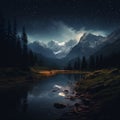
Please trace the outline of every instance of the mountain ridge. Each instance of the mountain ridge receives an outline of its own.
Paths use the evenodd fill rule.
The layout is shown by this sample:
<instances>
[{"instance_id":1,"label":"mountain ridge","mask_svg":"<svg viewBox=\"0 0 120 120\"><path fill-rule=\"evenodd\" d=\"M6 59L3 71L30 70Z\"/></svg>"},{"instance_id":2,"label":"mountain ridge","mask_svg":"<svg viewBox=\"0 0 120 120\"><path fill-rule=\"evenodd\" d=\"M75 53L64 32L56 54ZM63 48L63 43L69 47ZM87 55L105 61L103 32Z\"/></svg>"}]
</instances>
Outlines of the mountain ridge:
<instances>
[{"instance_id":1,"label":"mountain ridge","mask_svg":"<svg viewBox=\"0 0 120 120\"><path fill-rule=\"evenodd\" d=\"M80 39L79 43L75 46L74 46L66 57L66 58L71 59L75 58L76 57L80 57L81 59L82 56L86 56L86 57L92 54L96 51L97 48L98 50L98 46L104 42L104 37L102 36L97 36L90 33L85 33Z\"/></svg>"}]
</instances>

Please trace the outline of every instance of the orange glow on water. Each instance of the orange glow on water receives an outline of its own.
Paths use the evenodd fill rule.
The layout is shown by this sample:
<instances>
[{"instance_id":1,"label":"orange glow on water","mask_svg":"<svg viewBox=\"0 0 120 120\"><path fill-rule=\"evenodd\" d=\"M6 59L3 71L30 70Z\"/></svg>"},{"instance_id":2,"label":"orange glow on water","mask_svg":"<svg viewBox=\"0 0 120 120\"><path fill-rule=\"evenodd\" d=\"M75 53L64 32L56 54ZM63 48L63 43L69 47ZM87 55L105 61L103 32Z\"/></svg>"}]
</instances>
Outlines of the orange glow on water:
<instances>
[{"instance_id":1,"label":"orange glow on water","mask_svg":"<svg viewBox=\"0 0 120 120\"><path fill-rule=\"evenodd\" d=\"M72 73L79 74L80 72L81 71L77 71L65 70L43 70L38 72L43 76L49 76L47 77L52 76L58 74L68 74Z\"/></svg>"}]
</instances>

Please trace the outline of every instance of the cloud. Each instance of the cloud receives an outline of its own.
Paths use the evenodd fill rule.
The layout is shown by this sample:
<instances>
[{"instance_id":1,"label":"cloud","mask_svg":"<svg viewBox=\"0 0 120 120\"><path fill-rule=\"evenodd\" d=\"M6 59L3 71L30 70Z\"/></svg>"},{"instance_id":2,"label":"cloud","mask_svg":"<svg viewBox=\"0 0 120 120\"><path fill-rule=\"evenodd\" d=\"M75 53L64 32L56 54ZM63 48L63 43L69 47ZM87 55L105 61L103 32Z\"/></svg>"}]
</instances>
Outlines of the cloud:
<instances>
[{"instance_id":1,"label":"cloud","mask_svg":"<svg viewBox=\"0 0 120 120\"><path fill-rule=\"evenodd\" d=\"M76 35L76 32L72 27L68 26L62 22L60 21L58 22L53 22L52 31L55 33L51 33L57 38L53 40L55 40L63 42L67 41L71 39L75 39Z\"/></svg>"},{"instance_id":2,"label":"cloud","mask_svg":"<svg viewBox=\"0 0 120 120\"><path fill-rule=\"evenodd\" d=\"M74 39L78 41L79 41L81 37L82 37L84 33L89 32L87 33L91 33L95 35L100 35L104 36L106 35L104 31L94 30L86 30L85 27L81 28L78 30L76 30L72 27L67 25L63 22L59 21L53 21L48 24L41 27L43 28L39 27L39 30L36 30L38 31L31 34L29 34L29 40L32 41L41 40L39 41L47 42L53 40L58 41L59 43L68 41L72 39ZM34 27L35 29L35 26Z\"/></svg>"},{"instance_id":3,"label":"cloud","mask_svg":"<svg viewBox=\"0 0 120 120\"><path fill-rule=\"evenodd\" d=\"M72 39L76 39L75 40L79 41L81 37L82 37L84 33L91 33L97 36L101 35L102 36L106 36L106 33L104 31L96 30L86 30L85 27L83 27L78 30L76 30L70 26L68 26L62 22L54 22L53 26L56 28L52 30L58 30L57 33L57 34L61 39L61 41L67 41Z\"/></svg>"}]
</instances>

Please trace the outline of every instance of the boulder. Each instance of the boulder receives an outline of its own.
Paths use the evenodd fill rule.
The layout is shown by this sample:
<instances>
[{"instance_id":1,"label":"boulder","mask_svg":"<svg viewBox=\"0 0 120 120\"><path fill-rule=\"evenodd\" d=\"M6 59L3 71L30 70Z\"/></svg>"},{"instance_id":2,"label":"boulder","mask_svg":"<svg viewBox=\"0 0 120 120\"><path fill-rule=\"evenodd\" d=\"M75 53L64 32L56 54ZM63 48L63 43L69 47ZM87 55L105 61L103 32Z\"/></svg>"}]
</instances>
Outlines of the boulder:
<instances>
[{"instance_id":1,"label":"boulder","mask_svg":"<svg viewBox=\"0 0 120 120\"><path fill-rule=\"evenodd\" d=\"M68 94L70 92L67 90L62 91L66 94Z\"/></svg>"}]
</instances>

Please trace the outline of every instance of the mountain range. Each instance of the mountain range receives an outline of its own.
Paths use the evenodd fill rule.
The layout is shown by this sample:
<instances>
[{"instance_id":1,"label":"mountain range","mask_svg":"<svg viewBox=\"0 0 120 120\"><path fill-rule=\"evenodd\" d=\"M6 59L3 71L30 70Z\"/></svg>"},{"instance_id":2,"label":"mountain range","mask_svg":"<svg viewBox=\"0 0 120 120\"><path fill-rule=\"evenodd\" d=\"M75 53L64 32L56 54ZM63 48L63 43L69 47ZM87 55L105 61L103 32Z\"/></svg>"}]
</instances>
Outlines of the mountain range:
<instances>
[{"instance_id":1,"label":"mountain range","mask_svg":"<svg viewBox=\"0 0 120 120\"><path fill-rule=\"evenodd\" d=\"M50 58L55 58L56 57L52 50L48 48L47 47L44 43L38 41L34 41L34 42L29 44L28 46L33 52L37 54L41 54L43 56Z\"/></svg>"},{"instance_id":2,"label":"mountain range","mask_svg":"<svg viewBox=\"0 0 120 120\"><path fill-rule=\"evenodd\" d=\"M48 45L48 49L49 48L53 51L56 56L56 58L64 58L70 51L77 43L77 41L75 40L70 40L66 42L59 43L55 41L52 41L48 42L47 47Z\"/></svg>"},{"instance_id":3,"label":"mountain range","mask_svg":"<svg viewBox=\"0 0 120 120\"><path fill-rule=\"evenodd\" d=\"M99 55L101 54L105 56L109 56L113 54L119 54L120 52L120 29L118 29L114 31L109 35L105 38L105 40L104 45L103 43L101 48L102 49L100 49L94 54Z\"/></svg>"},{"instance_id":4,"label":"mountain range","mask_svg":"<svg viewBox=\"0 0 120 120\"><path fill-rule=\"evenodd\" d=\"M56 41L52 41L54 40L50 41L49 42L45 44L45 43L39 41L35 41L29 44L29 48L33 50L32 51L38 54L44 55L45 57L52 58L60 58L58 59L65 57L70 51L77 43L77 41L75 40L71 40L66 42L62 42L60 43Z\"/></svg>"},{"instance_id":5,"label":"mountain range","mask_svg":"<svg viewBox=\"0 0 120 120\"><path fill-rule=\"evenodd\" d=\"M77 57L78 57L82 58L83 56L88 57L91 55L99 55L101 54L105 56L108 56L114 53L120 53L120 29L118 29L114 31L106 37L101 36L97 36L90 33L85 33L80 39L78 43L76 40L71 40L67 42L64 42L60 43L55 41L51 41L45 44L46 43L38 42L34 42L29 44L29 47L36 53L40 55L45 56L49 61L49 58L53 60L50 61L62 61L58 63L62 64L64 62L71 60Z\"/></svg>"},{"instance_id":6,"label":"mountain range","mask_svg":"<svg viewBox=\"0 0 120 120\"><path fill-rule=\"evenodd\" d=\"M97 36L90 33L85 33L80 39L78 44L71 49L71 50L66 57L67 59L71 59L76 57L80 57L81 59L82 56L86 56L86 57L92 54L93 54L99 49L103 42L105 42L105 38L102 36Z\"/></svg>"}]
</instances>

